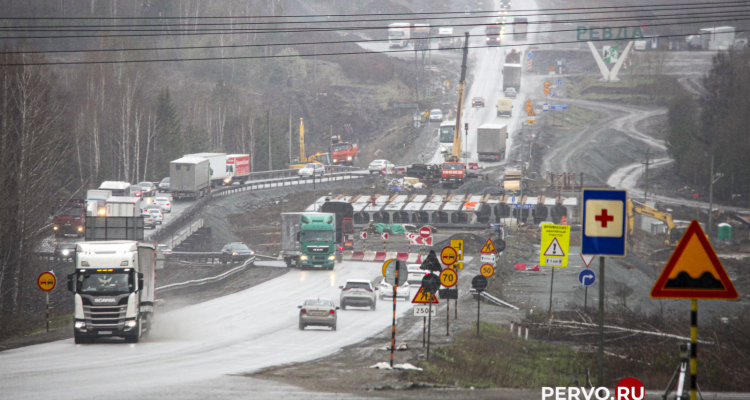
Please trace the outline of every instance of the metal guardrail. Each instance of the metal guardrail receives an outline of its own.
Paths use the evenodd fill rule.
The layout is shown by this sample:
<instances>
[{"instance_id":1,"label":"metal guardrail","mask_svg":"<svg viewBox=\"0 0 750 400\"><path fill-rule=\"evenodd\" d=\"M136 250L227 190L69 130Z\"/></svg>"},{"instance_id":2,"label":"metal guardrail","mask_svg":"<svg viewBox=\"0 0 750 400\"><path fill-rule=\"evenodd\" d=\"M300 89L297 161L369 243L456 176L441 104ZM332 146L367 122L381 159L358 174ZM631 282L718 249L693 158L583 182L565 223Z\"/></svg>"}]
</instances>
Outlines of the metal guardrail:
<instances>
[{"instance_id":1,"label":"metal guardrail","mask_svg":"<svg viewBox=\"0 0 750 400\"><path fill-rule=\"evenodd\" d=\"M173 249L185 240L204 225L204 220L201 218L191 223L181 232L171 236L167 239L167 243L169 243L171 248Z\"/></svg>"},{"instance_id":2,"label":"metal guardrail","mask_svg":"<svg viewBox=\"0 0 750 400\"><path fill-rule=\"evenodd\" d=\"M285 170L266 171L249 173L247 181L275 179L289 177L297 177L300 169L283 169ZM331 173L361 171L361 168L346 166L326 166L325 171Z\"/></svg>"},{"instance_id":3,"label":"metal guardrail","mask_svg":"<svg viewBox=\"0 0 750 400\"><path fill-rule=\"evenodd\" d=\"M165 254L165 260L169 262L182 262L202 264L223 264L223 258L228 257L220 252L173 252ZM256 256L252 255L245 257L240 257L230 261L227 263L237 263L244 262L249 259L255 260Z\"/></svg>"},{"instance_id":4,"label":"metal guardrail","mask_svg":"<svg viewBox=\"0 0 750 400\"><path fill-rule=\"evenodd\" d=\"M219 275L212 277L205 278L170 284L158 287L155 288L155 291L169 290L172 289L177 288L204 284L221 280L245 269L246 267L254 262L254 258L243 261L242 265L241 265L223 273Z\"/></svg>"},{"instance_id":5,"label":"metal guardrail","mask_svg":"<svg viewBox=\"0 0 750 400\"><path fill-rule=\"evenodd\" d=\"M505 306L511 308L515 310L519 310L520 308L511 304L501 300L496 297L489 294L484 291L480 293L481 296L487 299L491 302L497 305L500 305Z\"/></svg>"}]
</instances>

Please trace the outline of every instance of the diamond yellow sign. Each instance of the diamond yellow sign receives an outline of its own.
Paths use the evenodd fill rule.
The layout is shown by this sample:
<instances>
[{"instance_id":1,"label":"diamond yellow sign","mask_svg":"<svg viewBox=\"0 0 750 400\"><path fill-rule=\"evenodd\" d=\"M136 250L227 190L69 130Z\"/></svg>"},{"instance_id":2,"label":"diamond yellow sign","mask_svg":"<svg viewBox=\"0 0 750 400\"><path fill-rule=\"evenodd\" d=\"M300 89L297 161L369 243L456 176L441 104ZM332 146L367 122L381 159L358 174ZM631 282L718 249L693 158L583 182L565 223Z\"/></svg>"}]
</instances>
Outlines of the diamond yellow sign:
<instances>
[{"instance_id":1,"label":"diamond yellow sign","mask_svg":"<svg viewBox=\"0 0 750 400\"><path fill-rule=\"evenodd\" d=\"M552 267L567 267L569 254L570 230L570 225L565 225L543 224L542 229L540 255L540 265Z\"/></svg>"}]
</instances>

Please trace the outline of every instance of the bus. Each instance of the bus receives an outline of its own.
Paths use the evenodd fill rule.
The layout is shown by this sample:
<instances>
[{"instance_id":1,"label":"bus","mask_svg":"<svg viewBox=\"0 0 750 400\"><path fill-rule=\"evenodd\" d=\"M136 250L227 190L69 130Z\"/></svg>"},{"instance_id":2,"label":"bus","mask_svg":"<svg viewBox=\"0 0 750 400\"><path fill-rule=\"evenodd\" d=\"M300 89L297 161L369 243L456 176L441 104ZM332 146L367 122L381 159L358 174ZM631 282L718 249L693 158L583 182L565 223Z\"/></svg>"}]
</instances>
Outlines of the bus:
<instances>
[{"instance_id":1,"label":"bus","mask_svg":"<svg viewBox=\"0 0 750 400\"><path fill-rule=\"evenodd\" d=\"M456 121L452 120L450 121L445 121L441 123L438 132L441 152L443 155L452 153L454 140L455 127Z\"/></svg>"}]
</instances>

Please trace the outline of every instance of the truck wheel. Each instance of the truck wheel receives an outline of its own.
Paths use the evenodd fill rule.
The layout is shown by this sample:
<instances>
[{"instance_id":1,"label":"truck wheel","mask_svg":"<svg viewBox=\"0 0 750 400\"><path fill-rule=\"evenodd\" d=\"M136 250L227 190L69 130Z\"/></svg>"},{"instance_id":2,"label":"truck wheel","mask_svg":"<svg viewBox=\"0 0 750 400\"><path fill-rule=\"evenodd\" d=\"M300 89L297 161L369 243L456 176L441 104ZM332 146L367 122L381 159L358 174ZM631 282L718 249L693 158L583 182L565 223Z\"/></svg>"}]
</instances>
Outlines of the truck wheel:
<instances>
[{"instance_id":1,"label":"truck wheel","mask_svg":"<svg viewBox=\"0 0 750 400\"><path fill-rule=\"evenodd\" d=\"M301 261L299 257L296 257L295 260L295 267L298 269L302 270L302 268Z\"/></svg>"},{"instance_id":2,"label":"truck wheel","mask_svg":"<svg viewBox=\"0 0 750 400\"><path fill-rule=\"evenodd\" d=\"M128 335L124 337L125 344L126 343L137 343L139 342L139 338L137 334L133 334L135 335Z\"/></svg>"},{"instance_id":3,"label":"truck wheel","mask_svg":"<svg viewBox=\"0 0 750 400\"><path fill-rule=\"evenodd\" d=\"M75 344L84 344L91 343L91 338L83 336L78 335L74 335L74 340Z\"/></svg>"}]
</instances>

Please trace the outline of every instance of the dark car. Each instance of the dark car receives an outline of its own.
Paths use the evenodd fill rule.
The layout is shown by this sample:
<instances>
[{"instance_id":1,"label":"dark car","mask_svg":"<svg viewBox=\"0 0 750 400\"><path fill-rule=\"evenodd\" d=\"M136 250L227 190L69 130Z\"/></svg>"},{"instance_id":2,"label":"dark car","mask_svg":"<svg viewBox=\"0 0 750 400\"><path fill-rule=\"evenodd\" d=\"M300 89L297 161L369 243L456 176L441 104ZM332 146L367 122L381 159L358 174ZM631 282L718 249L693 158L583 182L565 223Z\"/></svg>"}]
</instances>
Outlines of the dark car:
<instances>
[{"instance_id":1,"label":"dark car","mask_svg":"<svg viewBox=\"0 0 750 400\"><path fill-rule=\"evenodd\" d=\"M55 260L59 260L70 259L74 258L76 249L76 243L58 243L55 247L54 252L54 256Z\"/></svg>"},{"instance_id":2,"label":"dark car","mask_svg":"<svg viewBox=\"0 0 750 400\"><path fill-rule=\"evenodd\" d=\"M158 191L161 192L170 192L170 178L166 176L158 185Z\"/></svg>"},{"instance_id":3,"label":"dark car","mask_svg":"<svg viewBox=\"0 0 750 400\"><path fill-rule=\"evenodd\" d=\"M246 260L254 255L254 251L244 244L244 243L238 242L226 244L221 251L221 259L222 263L243 261Z\"/></svg>"},{"instance_id":4,"label":"dark car","mask_svg":"<svg viewBox=\"0 0 750 400\"><path fill-rule=\"evenodd\" d=\"M485 99L482 97L476 97L472 99L472 107L485 107Z\"/></svg>"}]
</instances>

